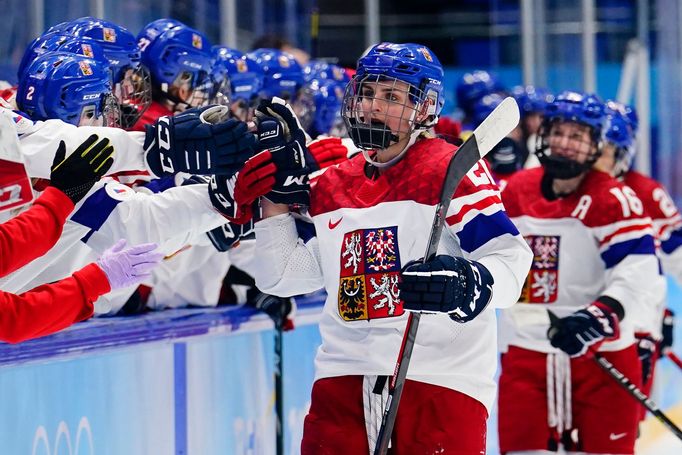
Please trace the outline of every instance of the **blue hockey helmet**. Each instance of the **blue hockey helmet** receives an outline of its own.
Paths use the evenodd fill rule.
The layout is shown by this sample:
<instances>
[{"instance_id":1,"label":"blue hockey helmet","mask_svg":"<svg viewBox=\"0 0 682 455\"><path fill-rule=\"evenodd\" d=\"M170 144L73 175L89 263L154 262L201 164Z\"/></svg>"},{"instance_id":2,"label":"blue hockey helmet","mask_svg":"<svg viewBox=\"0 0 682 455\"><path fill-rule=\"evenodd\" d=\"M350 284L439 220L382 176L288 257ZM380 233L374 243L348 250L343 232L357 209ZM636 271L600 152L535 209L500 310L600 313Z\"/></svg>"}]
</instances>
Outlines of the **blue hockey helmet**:
<instances>
[{"instance_id":1,"label":"blue hockey helmet","mask_svg":"<svg viewBox=\"0 0 682 455\"><path fill-rule=\"evenodd\" d=\"M345 69L340 66L320 60L313 60L304 66L303 70L304 78L307 81L314 79L325 80L331 80L343 85L344 86L350 82L350 77L345 70Z\"/></svg>"},{"instance_id":2,"label":"blue hockey helmet","mask_svg":"<svg viewBox=\"0 0 682 455\"><path fill-rule=\"evenodd\" d=\"M75 21L69 29L74 36L87 37L97 42L102 48L111 68L112 74L112 81L114 84L123 80L125 73L128 69L137 69L140 65L141 60L140 53L135 36L125 28L106 20L94 18L82 18Z\"/></svg>"},{"instance_id":3,"label":"blue hockey helmet","mask_svg":"<svg viewBox=\"0 0 682 455\"><path fill-rule=\"evenodd\" d=\"M537 144L536 153L541 163L550 174L558 178L570 178L575 177L588 170L599 156L604 132L607 125L606 107L602 100L596 95L570 91L565 91L556 96L555 100L548 105L543 122L539 132L540 140ZM576 153L570 158L552 152L550 145L550 137L555 129L555 124L569 122L589 127L591 141L586 152Z\"/></svg>"},{"instance_id":4,"label":"blue hockey helmet","mask_svg":"<svg viewBox=\"0 0 682 455\"><path fill-rule=\"evenodd\" d=\"M131 127L151 104L151 83L148 71L141 63L141 54L135 36L125 28L109 21L92 17L83 17L72 22L67 30L77 37L86 37L97 42L102 49L109 64L113 91L122 111L121 126L125 128Z\"/></svg>"},{"instance_id":5,"label":"blue hockey helmet","mask_svg":"<svg viewBox=\"0 0 682 455\"><path fill-rule=\"evenodd\" d=\"M635 131L632 127L631 122L626 113L626 106L620 103L613 101L607 101L605 110L608 120L604 133L604 142L613 145L615 148L614 160L615 158L614 173L617 177L629 171L631 165L634 159L635 148L634 147Z\"/></svg>"},{"instance_id":6,"label":"blue hockey helmet","mask_svg":"<svg viewBox=\"0 0 682 455\"><path fill-rule=\"evenodd\" d=\"M473 119L476 126L480 125L493 111L496 107L500 105L505 98L501 95L497 93L492 93L483 97L474 105L473 112Z\"/></svg>"},{"instance_id":7,"label":"blue hockey helmet","mask_svg":"<svg viewBox=\"0 0 682 455\"><path fill-rule=\"evenodd\" d=\"M212 52L215 60L213 75L216 85L216 94L218 95L221 90L227 90L229 94L228 98L230 102L242 102L249 106L254 106L258 103L262 89L264 74L262 68L257 62L238 50L223 46L214 46Z\"/></svg>"},{"instance_id":8,"label":"blue hockey helmet","mask_svg":"<svg viewBox=\"0 0 682 455\"><path fill-rule=\"evenodd\" d=\"M156 20L143 29L139 36L142 49L142 61L150 70L153 88L165 97L177 104L181 103L196 107L206 104L211 93L212 87L212 81L210 76L212 67L211 44L207 37L202 33L183 24L164 19L162 23Z\"/></svg>"},{"instance_id":9,"label":"blue hockey helmet","mask_svg":"<svg viewBox=\"0 0 682 455\"><path fill-rule=\"evenodd\" d=\"M298 116L302 126L313 137L323 134L330 134L332 128L340 126L343 122L340 114L346 86L334 80L322 79L311 79L304 85L303 94L293 106Z\"/></svg>"},{"instance_id":10,"label":"blue hockey helmet","mask_svg":"<svg viewBox=\"0 0 682 455\"><path fill-rule=\"evenodd\" d=\"M456 87L456 99L457 105L464 113L468 117L473 117L473 108L476 102L486 95L496 92L504 91L503 87L495 75L484 70L477 70L463 74L458 81Z\"/></svg>"},{"instance_id":11,"label":"blue hockey helmet","mask_svg":"<svg viewBox=\"0 0 682 455\"><path fill-rule=\"evenodd\" d=\"M605 125L606 120L605 105L601 99L595 94L588 94L572 91L565 91L556 96L555 100L547 106L545 117L550 122L558 119L563 121L572 122L583 124L591 127L594 137L597 142L601 139L602 131Z\"/></svg>"},{"instance_id":12,"label":"blue hockey helmet","mask_svg":"<svg viewBox=\"0 0 682 455\"><path fill-rule=\"evenodd\" d=\"M436 55L425 46L413 43L399 44L385 42L372 47L358 60L356 73L347 86L342 113L348 131L356 146L364 150L386 147L401 140L403 136L425 129L435 124L444 105L443 86L443 69ZM396 101L375 97L375 89L381 87L391 92L399 91L398 82L407 83L407 95L402 106L400 119L392 118L387 109L380 120L373 112L375 107L385 103L398 104ZM396 120L408 120L407 131L401 126L390 128L387 123L396 123ZM401 114L407 114L407 118L403 118Z\"/></svg>"},{"instance_id":13,"label":"blue hockey helmet","mask_svg":"<svg viewBox=\"0 0 682 455\"><path fill-rule=\"evenodd\" d=\"M69 39L70 36L60 31L55 31L53 32L47 32L41 36L33 40L27 47L19 64L17 74L19 79L21 79L27 68L38 56L50 51L54 51L64 42Z\"/></svg>"},{"instance_id":14,"label":"blue hockey helmet","mask_svg":"<svg viewBox=\"0 0 682 455\"><path fill-rule=\"evenodd\" d=\"M633 132L633 136L636 135L639 128L639 120L638 115L636 109L633 105L623 105L624 113L626 117Z\"/></svg>"},{"instance_id":15,"label":"blue hockey helmet","mask_svg":"<svg viewBox=\"0 0 682 455\"><path fill-rule=\"evenodd\" d=\"M260 65L264 73L263 85L262 89L264 97L269 98L276 96L293 102L298 96L300 91L304 84L303 71L300 65L293 56L287 52L276 49L271 49L261 48L251 52L246 56L250 57Z\"/></svg>"},{"instance_id":16,"label":"blue hockey helmet","mask_svg":"<svg viewBox=\"0 0 682 455\"><path fill-rule=\"evenodd\" d=\"M40 56L30 65L19 84L17 94L17 103L19 108L35 120L59 119L74 125L88 125L119 126L119 109L112 93L108 64L79 55L62 52L51 52Z\"/></svg>"},{"instance_id":17,"label":"blue hockey helmet","mask_svg":"<svg viewBox=\"0 0 682 455\"><path fill-rule=\"evenodd\" d=\"M554 99L554 96L547 90L530 85L526 86L517 85L511 89L511 95L516 101L519 107L522 116L528 115L533 113L540 114L544 114L547 107Z\"/></svg>"}]
</instances>

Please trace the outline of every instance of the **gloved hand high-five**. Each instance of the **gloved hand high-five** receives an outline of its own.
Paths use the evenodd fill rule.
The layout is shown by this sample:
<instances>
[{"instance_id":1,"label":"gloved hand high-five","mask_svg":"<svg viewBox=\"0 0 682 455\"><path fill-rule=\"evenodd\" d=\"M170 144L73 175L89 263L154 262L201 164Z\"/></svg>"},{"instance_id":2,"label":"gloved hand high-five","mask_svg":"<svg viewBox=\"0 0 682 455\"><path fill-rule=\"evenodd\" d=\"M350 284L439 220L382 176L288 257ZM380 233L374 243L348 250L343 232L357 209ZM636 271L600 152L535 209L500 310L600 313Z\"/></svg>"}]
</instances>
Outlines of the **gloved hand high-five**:
<instances>
[{"instance_id":1,"label":"gloved hand high-five","mask_svg":"<svg viewBox=\"0 0 682 455\"><path fill-rule=\"evenodd\" d=\"M228 119L223 114L225 106L210 106L190 109L174 116L164 116L159 118L154 125L147 125L144 147L147 152L147 161L151 169L157 176L182 172L202 174L234 175L255 152L256 138L254 134L249 132L246 124L233 118Z\"/></svg>"},{"instance_id":2,"label":"gloved hand high-five","mask_svg":"<svg viewBox=\"0 0 682 455\"><path fill-rule=\"evenodd\" d=\"M310 143L308 147L311 153L319 166L320 169L324 169L328 167L348 160L348 148L342 143L342 139L338 137L325 137L327 138L318 139Z\"/></svg>"},{"instance_id":3,"label":"gloved hand high-five","mask_svg":"<svg viewBox=\"0 0 682 455\"><path fill-rule=\"evenodd\" d=\"M233 177L216 176L212 177L209 187L209 196L215 208L229 220L234 223L241 224L249 223L253 216L253 205L258 198L269 193L274 188L276 167L272 161L271 153L266 151L260 153L249 159L241 170Z\"/></svg>"},{"instance_id":4,"label":"gloved hand high-five","mask_svg":"<svg viewBox=\"0 0 682 455\"><path fill-rule=\"evenodd\" d=\"M154 251L158 246L153 243L142 244L126 248L126 239L121 239L110 248L103 253L97 261L97 263L104 272L108 279L112 290L123 288L136 284L151 276L150 272L163 258L163 254Z\"/></svg>"},{"instance_id":5,"label":"gloved hand high-five","mask_svg":"<svg viewBox=\"0 0 682 455\"><path fill-rule=\"evenodd\" d=\"M309 205L309 174L319 168L306 146L307 136L291 107L282 99L276 97L269 101L262 101L256 111L256 120L258 127L259 150L268 150L272 156L272 160L276 167L275 182L273 190L265 196L273 203Z\"/></svg>"},{"instance_id":6,"label":"gloved hand high-five","mask_svg":"<svg viewBox=\"0 0 682 455\"><path fill-rule=\"evenodd\" d=\"M92 134L72 153L66 158L66 144L61 141L55 156L51 169L50 184L67 195L75 204L83 198L99 179L105 175L113 163L114 150L108 138L99 139L98 135Z\"/></svg>"},{"instance_id":7,"label":"gloved hand high-five","mask_svg":"<svg viewBox=\"0 0 682 455\"><path fill-rule=\"evenodd\" d=\"M624 310L620 303L610 298L603 297L588 306L554 322L548 331L548 337L552 346L560 349L574 358L583 355L591 348L596 350L600 344L609 339L619 338L619 321L624 317Z\"/></svg>"},{"instance_id":8,"label":"gloved hand high-five","mask_svg":"<svg viewBox=\"0 0 682 455\"><path fill-rule=\"evenodd\" d=\"M401 273L402 280L398 285L404 309L417 312L448 313L453 320L461 323L470 321L480 314L492 299L492 287L494 280L487 268L480 263L462 258L445 255L438 255L423 264L421 260L409 262L403 269Z\"/></svg>"}]
</instances>

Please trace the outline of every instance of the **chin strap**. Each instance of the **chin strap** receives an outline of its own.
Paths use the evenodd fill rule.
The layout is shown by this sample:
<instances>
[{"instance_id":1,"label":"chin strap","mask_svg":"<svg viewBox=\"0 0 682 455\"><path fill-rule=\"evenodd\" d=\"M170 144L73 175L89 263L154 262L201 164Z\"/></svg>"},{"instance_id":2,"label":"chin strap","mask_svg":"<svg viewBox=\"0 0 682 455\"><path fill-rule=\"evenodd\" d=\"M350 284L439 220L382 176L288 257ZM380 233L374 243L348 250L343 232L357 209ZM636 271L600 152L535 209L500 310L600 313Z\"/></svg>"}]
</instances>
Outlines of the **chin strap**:
<instances>
[{"instance_id":1,"label":"chin strap","mask_svg":"<svg viewBox=\"0 0 682 455\"><path fill-rule=\"evenodd\" d=\"M423 130L421 129L417 129L410 134L410 138L408 142L404 148L396 156L385 162L380 162L376 161L369 155L369 151L364 149L361 150L363 156L368 163L378 168L387 168L393 165L402 159L407 150L416 142L416 140Z\"/></svg>"}]
</instances>

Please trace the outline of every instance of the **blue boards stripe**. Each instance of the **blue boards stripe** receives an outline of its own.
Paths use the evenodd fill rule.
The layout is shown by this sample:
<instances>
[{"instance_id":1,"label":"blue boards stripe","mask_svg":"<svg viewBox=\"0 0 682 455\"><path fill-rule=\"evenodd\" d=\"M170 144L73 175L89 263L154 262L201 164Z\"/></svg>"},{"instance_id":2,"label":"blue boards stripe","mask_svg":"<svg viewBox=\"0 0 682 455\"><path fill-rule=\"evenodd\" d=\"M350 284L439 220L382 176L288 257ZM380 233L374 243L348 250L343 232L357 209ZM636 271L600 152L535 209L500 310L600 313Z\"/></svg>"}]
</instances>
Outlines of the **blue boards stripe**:
<instances>
[{"instance_id":1,"label":"blue boards stripe","mask_svg":"<svg viewBox=\"0 0 682 455\"><path fill-rule=\"evenodd\" d=\"M174 390L175 412L175 455L188 455L187 444L187 378L186 349L186 342L174 343Z\"/></svg>"}]
</instances>

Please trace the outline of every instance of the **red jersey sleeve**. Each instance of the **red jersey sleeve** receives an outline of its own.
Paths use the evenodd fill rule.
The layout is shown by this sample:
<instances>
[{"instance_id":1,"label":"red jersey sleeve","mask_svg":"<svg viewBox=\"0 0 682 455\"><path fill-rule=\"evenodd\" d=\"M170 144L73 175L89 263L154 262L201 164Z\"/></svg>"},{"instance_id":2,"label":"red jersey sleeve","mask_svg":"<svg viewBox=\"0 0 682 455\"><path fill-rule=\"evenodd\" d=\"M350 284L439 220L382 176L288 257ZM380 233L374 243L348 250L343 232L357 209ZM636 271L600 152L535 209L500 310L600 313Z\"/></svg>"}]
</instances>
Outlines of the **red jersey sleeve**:
<instances>
[{"instance_id":1,"label":"red jersey sleeve","mask_svg":"<svg viewBox=\"0 0 682 455\"><path fill-rule=\"evenodd\" d=\"M49 249L53 247L61 235L64 223L74 207L72 201L63 193L55 188L48 187L30 209L5 223L0 225L0 276L6 275L46 253Z\"/></svg>"},{"instance_id":2,"label":"red jersey sleeve","mask_svg":"<svg viewBox=\"0 0 682 455\"><path fill-rule=\"evenodd\" d=\"M19 295L4 292L0 291L0 340L11 343L15 343L47 335L63 329L74 323L89 318L93 313L93 302L100 296L110 291L110 287L107 277L97 264L90 264L69 277L52 284L43 285Z\"/></svg>"}]
</instances>

